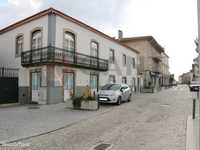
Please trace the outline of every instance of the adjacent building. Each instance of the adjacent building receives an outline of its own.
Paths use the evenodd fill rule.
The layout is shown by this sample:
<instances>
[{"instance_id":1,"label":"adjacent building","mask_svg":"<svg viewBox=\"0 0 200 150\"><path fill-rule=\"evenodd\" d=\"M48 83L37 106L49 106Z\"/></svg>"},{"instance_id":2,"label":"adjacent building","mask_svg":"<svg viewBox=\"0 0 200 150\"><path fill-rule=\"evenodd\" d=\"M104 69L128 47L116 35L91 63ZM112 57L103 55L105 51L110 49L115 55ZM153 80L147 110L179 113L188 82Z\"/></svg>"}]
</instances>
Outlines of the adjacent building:
<instances>
[{"instance_id":1,"label":"adjacent building","mask_svg":"<svg viewBox=\"0 0 200 150\"><path fill-rule=\"evenodd\" d=\"M161 85L164 87L166 87L170 86L170 79L169 64L169 56L164 52L160 55L162 56L161 69L162 77L162 81Z\"/></svg>"},{"instance_id":2,"label":"adjacent building","mask_svg":"<svg viewBox=\"0 0 200 150\"><path fill-rule=\"evenodd\" d=\"M138 86L137 69L138 56L139 52L133 47L131 48L127 46L128 44L114 39L92 27L61 12L52 8L50 8L11 25L1 30L0 31L0 62L4 67L17 68L19 69L19 99L20 103L25 103L36 102L40 104L49 104L63 102L68 100L73 96L81 96L86 86L90 87L95 95L101 86L107 83L126 83L131 86L133 90L136 90ZM159 64L161 60L161 54L164 50L156 43L152 39L148 39L146 45L150 46L150 51L145 50L150 55L146 56L144 54L140 56L145 62L150 56L152 60L147 62L152 63L149 68L143 65L143 70L149 70L148 74L151 79L152 82L146 81L144 85L157 86L160 78L160 71Z\"/></svg>"},{"instance_id":3,"label":"adjacent building","mask_svg":"<svg viewBox=\"0 0 200 150\"><path fill-rule=\"evenodd\" d=\"M200 79L199 68L198 57L194 59L193 58L192 71L192 80L195 81L199 80Z\"/></svg>"},{"instance_id":4,"label":"adjacent building","mask_svg":"<svg viewBox=\"0 0 200 150\"><path fill-rule=\"evenodd\" d=\"M191 80L192 82L193 75L192 71L188 71L190 72L183 73L183 74L179 76L179 83L184 84L190 84Z\"/></svg>"},{"instance_id":5,"label":"adjacent building","mask_svg":"<svg viewBox=\"0 0 200 150\"><path fill-rule=\"evenodd\" d=\"M138 58L139 61L138 70L139 77L140 79L138 84L143 92L152 92L160 90L162 86L167 86L169 83L169 79L170 75L169 70L169 58L167 54L165 52L163 47L156 41L154 37L150 36L123 38L123 36L122 31L119 31L119 36L118 40L122 43L126 45L139 51L140 52Z\"/></svg>"}]
</instances>

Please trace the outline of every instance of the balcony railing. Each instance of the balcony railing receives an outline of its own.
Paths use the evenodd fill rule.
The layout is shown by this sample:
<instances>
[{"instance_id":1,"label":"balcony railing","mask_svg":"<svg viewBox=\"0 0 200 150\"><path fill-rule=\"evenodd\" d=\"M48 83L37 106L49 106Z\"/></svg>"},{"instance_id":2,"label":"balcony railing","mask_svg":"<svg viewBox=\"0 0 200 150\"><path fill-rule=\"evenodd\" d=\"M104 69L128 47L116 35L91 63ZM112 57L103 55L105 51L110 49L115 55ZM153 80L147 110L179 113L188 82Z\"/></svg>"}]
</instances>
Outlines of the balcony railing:
<instances>
[{"instance_id":1,"label":"balcony railing","mask_svg":"<svg viewBox=\"0 0 200 150\"><path fill-rule=\"evenodd\" d=\"M29 51L22 52L21 58L21 62L22 66L26 67L43 65L48 64L54 64L70 66L75 67L90 69L98 70L103 71L107 71L108 69L108 60L97 58L99 57L95 57L79 53L63 49L50 46L49 46L47 47L46 47Z\"/></svg>"}]
</instances>

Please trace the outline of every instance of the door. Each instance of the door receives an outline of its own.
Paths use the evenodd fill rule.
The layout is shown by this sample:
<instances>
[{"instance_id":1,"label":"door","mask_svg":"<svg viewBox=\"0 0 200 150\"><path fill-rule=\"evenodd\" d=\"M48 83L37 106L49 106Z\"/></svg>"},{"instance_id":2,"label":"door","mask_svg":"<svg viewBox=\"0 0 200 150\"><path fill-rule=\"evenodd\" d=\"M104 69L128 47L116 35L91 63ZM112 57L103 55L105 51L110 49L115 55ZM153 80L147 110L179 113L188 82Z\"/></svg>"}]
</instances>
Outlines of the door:
<instances>
[{"instance_id":1,"label":"door","mask_svg":"<svg viewBox=\"0 0 200 150\"><path fill-rule=\"evenodd\" d=\"M129 97L130 93L129 94L130 90L129 87L125 86L123 86L122 89L123 93L122 91L122 99L123 101L127 101Z\"/></svg>"},{"instance_id":2,"label":"door","mask_svg":"<svg viewBox=\"0 0 200 150\"><path fill-rule=\"evenodd\" d=\"M31 75L31 80L32 92L31 90L32 95L31 93L32 98L32 102L39 102L39 101L40 93L39 95L40 91L40 89L41 85L40 87L41 79L41 73L39 72L32 72Z\"/></svg>"},{"instance_id":3,"label":"door","mask_svg":"<svg viewBox=\"0 0 200 150\"><path fill-rule=\"evenodd\" d=\"M74 82L75 84L74 79L74 73L72 72L66 72L68 73L64 73L64 100L65 102L70 99L71 99L71 98L74 94Z\"/></svg>"},{"instance_id":4,"label":"door","mask_svg":"<svg viewBox=\"0 0 200 150\"><path fill-rule=\"evenodd\" d=\"M140 81L140 78L138 76L137 83L137 88L138 92L141 92L140 88L141 90L141 85L142 85Z\"/></svg>"},{"instance_id":5,"label":"door","mask_svg":"<svg viewBox=\"0 0 200 150\"><path fill-rule=\"evenodd\" d=\"M90 82L91 92L92 96L96 96L98 91L98 75L96 74L91 74L90 77Z\"/></svg>"},{"instance_id":6,"label":"door","mask_svg":"<svg viewBox=\"0 0 200 150\"><path fill-rule=\"evenodd\" d=\"M132 82L131 89L132 87L132 92L136 92L136 80L133 76L132 81Z\"/></svg>"}]
</instances>

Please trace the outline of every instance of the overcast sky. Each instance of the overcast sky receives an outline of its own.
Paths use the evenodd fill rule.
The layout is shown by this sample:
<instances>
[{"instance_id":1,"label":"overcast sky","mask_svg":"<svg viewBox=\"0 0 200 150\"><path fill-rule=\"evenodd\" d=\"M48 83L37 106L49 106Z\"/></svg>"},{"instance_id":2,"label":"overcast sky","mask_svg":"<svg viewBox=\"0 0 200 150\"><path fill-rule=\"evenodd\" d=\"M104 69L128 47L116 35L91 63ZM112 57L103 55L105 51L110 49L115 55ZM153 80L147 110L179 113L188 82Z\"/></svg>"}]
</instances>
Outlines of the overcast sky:
<instances>
[{"instance_id":1,"label":"overcast sky","mask_svg":"<svg viewBox=\"0 0 200 150\"><path fill-rule=\"evenodd\" d=\"M164 47L166 52L170 57L170 72L175 74L176 77L182 73L190 70L191 68L193 58L197 55L195 51L194 39L197 37L197 19L196 0L0 0L0 29L10 24L26 17L46 8L53 7L100 30L111 36L117 36L117 30L119 29L123 30L125 37L151 35L155 37L158 42Z\"/></svg>"}]
</instances>

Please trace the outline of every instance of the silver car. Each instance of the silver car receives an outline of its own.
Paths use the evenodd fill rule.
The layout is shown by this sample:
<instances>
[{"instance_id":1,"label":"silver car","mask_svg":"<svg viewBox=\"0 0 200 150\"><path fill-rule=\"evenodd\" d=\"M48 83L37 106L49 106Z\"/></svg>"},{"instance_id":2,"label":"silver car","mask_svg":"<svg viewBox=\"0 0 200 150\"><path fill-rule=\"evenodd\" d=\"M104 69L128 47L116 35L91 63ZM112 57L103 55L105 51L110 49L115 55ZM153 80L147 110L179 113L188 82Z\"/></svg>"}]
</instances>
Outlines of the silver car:
<instances>
[{"instance_id":1,"label":"silver car","mask_svg":"<svg viewBox=\"0 0 200 150\"><path fill-rule=\"evenodd\" d=\"M125 84L105 84L107 85L103 86L99 92L98 97L99 102L102 103L115 103L119 105L120 105L122 101L128 101L128 103L131 99L131 94L132 94L131 90L129 86Z\"/></svg>"}]
</instances>

